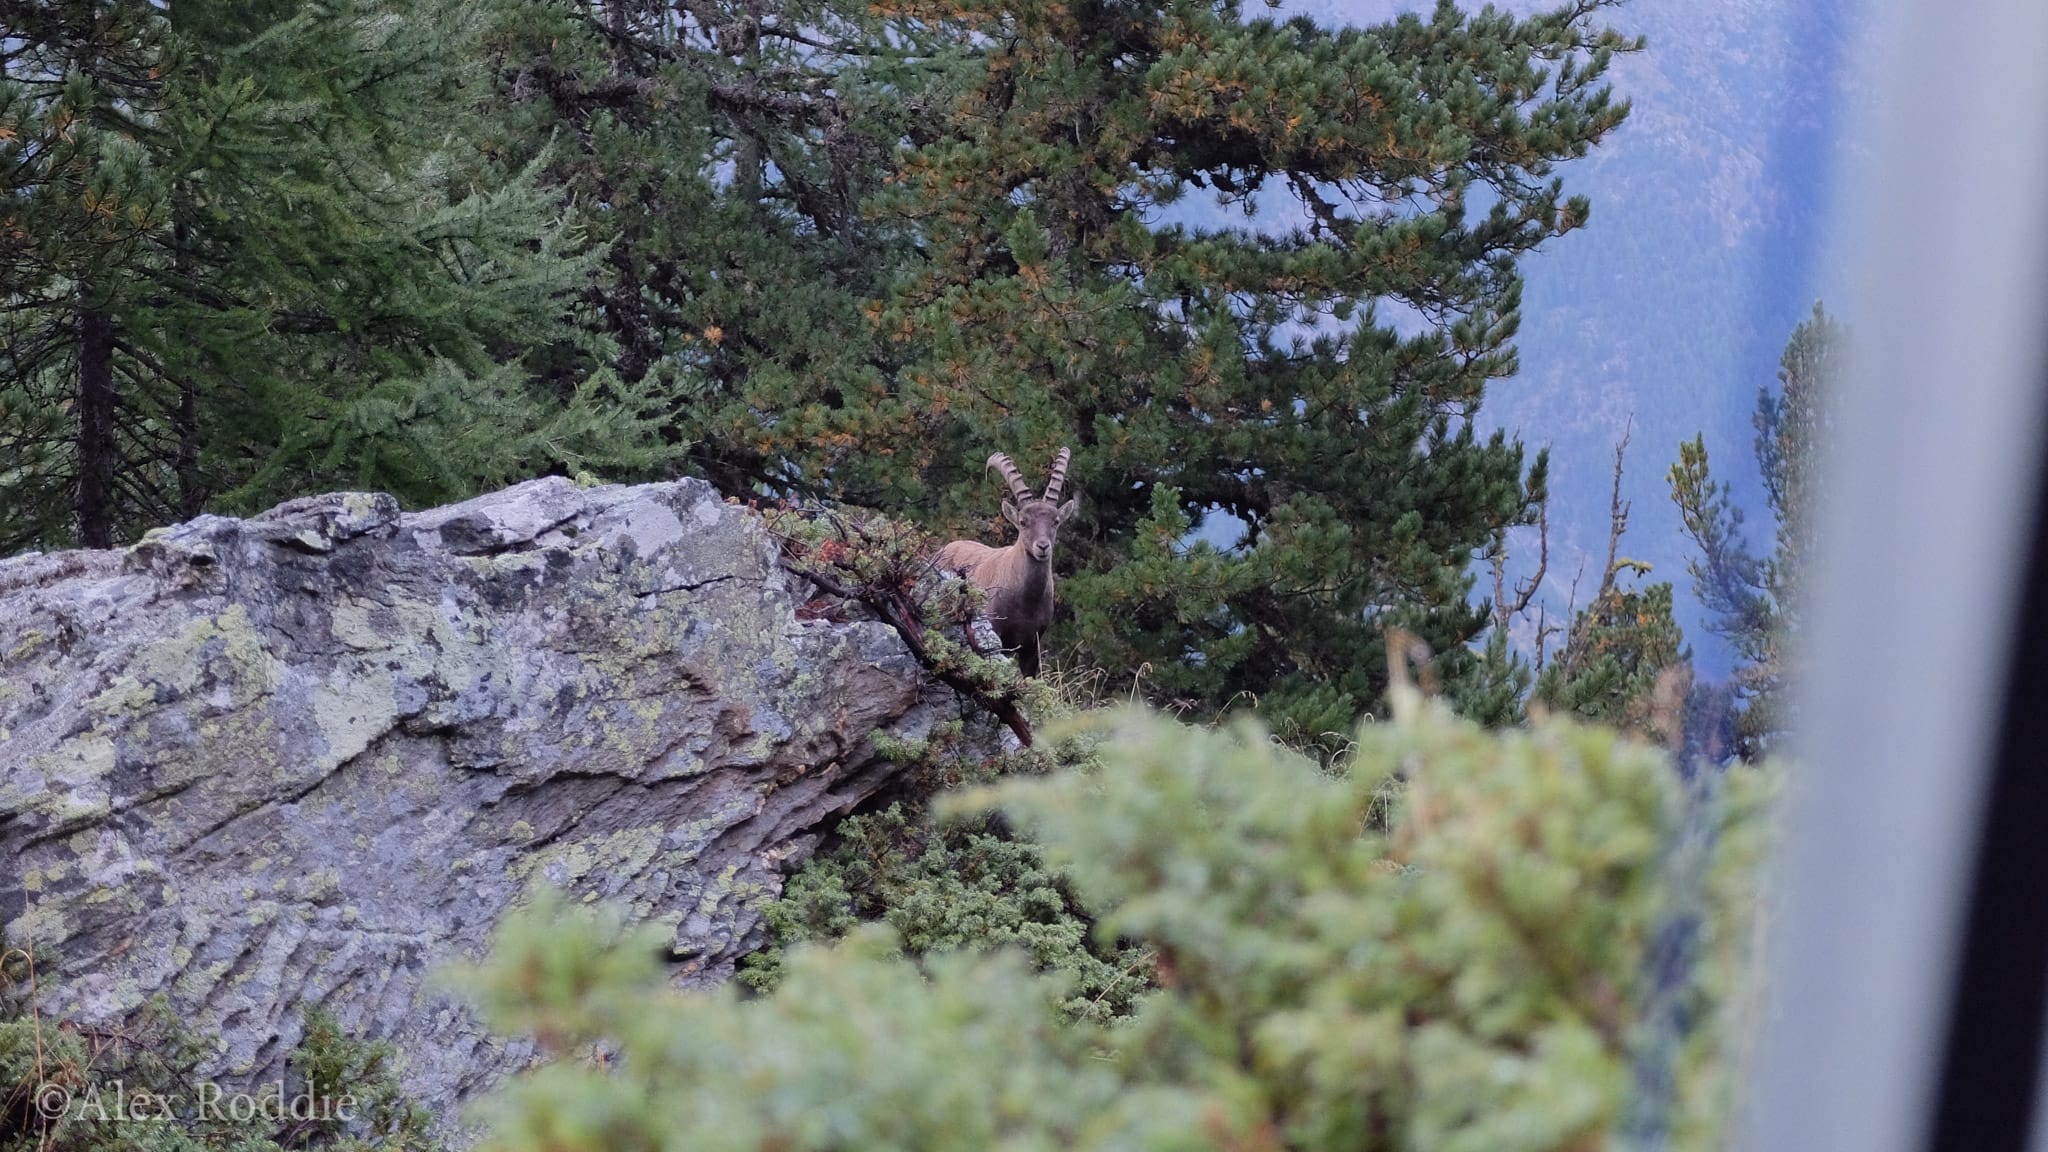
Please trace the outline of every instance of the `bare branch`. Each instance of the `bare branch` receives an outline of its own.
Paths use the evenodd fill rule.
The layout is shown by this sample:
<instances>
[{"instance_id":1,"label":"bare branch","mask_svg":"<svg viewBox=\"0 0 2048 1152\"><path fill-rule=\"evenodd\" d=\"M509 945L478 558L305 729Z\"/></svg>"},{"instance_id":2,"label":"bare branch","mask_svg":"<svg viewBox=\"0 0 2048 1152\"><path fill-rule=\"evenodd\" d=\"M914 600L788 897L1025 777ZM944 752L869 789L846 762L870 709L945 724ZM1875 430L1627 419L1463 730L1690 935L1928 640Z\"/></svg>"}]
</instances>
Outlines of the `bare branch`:
<instances>
[{"instance_id":1,"label":"bare branch","mask_svg":"<svg viewBox=\"0 0 2048 1152\"><path fill-rule=\"evenodd\" d=\"M1615 448L1610 507L1610 535L1603 577L1595 601L1611 593L1619 567L1617 561L1619 543L1625 532L1632 502L1625 502L1621 496L1625 453L1632 437L1633 417L1631 413L1625 426L1623 434Z\"/></svg>"}]
</instances>

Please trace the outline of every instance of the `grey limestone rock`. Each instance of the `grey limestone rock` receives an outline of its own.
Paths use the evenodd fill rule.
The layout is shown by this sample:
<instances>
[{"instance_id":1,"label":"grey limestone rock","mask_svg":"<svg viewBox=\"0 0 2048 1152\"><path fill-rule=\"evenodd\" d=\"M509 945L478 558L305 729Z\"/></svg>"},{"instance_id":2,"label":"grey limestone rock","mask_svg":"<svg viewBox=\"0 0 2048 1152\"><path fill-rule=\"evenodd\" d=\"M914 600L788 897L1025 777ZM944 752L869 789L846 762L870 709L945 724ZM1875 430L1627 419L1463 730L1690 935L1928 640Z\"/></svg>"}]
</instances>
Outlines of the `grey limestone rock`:
<instances>
[{"instance_id":1,"label":"grey limestone rock","mask_svg":"<svg viewBox=\"0 0 2048 1152\"><path fill-rule=\"evenodd\" d=\"M960 705L927 682L894 633L881 623L798 619L808 587L783 571L760 520L698 481L589 489L547 478L446 508L404 515L388 496L343 493L298 500L248 520L209 516L154 533L129 550L33 555L0 562L0 918L15 940L54 951L62 966L42 988L42 1011L88 1021L122 1018L161 992L193 1027L220 1035L216 1075L262 1082L279 1073L309 1009L326 1008L351 1032L397 1042L410 1089L443 1117L531 1053L524 1040L487 1035L465 1009L421 981L438 962L481 956L499 918L542 882L673 927L672 968L679 985L720 981L762 937L759 908L814 846L822 823L888 784L897 767L875 754L874 735L916 740Z\"/></svg>"}]
</instances>

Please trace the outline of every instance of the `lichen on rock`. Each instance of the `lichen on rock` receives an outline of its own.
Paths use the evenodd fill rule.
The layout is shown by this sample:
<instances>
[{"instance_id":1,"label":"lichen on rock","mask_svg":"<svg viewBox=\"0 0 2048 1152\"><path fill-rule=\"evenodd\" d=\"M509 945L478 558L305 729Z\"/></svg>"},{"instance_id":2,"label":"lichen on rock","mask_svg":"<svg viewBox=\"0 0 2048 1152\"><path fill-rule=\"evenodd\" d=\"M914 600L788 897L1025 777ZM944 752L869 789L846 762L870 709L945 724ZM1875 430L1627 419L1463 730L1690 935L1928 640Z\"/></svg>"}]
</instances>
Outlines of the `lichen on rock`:
<instances>
[{"instance_id":1,"label":"lichen on rock","mask_svg":"<svg viewBox=\"0 0 2048 1152\"><path fill-rule=\"evenodd\" d=\"M900 769L875 747L922 737L961 705L928 680L891 628L876 622L798 618L806 596L757 518L698 481L589 488L557 477L443 508L407 515L387 496L346 493L297 500L245 521L211 515L151 534L129 550L24 556L0 562L0 861L0 925L62 961L41 992L44 1011L80 1019L125 1019L161 992L194 1027L220 1033L219 1073L258 1079L278 1074L309 1010L322 1007L350 1031L399 1045L407 1088L441 1115L529 1055L523 1040L493 1036L421 981L443 959L478 956L499 918L542 882L674 927L670 955L678 984L718 982L762 938L760 907L812 850L823 823L868 798Z\"/></svg>"}]
</instances>

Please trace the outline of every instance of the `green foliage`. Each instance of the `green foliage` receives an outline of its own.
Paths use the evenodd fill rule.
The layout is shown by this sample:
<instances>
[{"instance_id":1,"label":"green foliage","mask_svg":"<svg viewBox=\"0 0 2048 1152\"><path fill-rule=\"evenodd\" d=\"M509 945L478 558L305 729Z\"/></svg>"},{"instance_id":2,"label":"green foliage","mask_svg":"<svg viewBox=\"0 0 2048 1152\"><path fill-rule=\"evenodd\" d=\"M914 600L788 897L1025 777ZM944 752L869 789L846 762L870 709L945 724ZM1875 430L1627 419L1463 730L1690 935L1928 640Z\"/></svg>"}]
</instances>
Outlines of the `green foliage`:
<instances>
[{"instance_id":1,"label":"green foliage","mask_svg":"<svg viewBox=\"0 0 2048 1152\"><path fill-rule=\"evenodd\" d=\"M1776 387L1759 389L1754 449L1776 528L1773 551L1765 558L1752 553L1742 533L1742 510L1732 504L1727 483L1714 480L1703 436L1680 446L1680 456L1668 476L1672 496L1698 552L1690 567L1696 593L1714 619L1713 628L1730 640L1737 655L1736 685L1743 704L1736 721L1738 747L1748 756L1770 748L1791 725L1787 704L1801 619L1800 585L1814 546L1813 509L1818 498L1815 454L1828 429L1829 398L1848 334L1817 301L1809 318L1794 329L1782 356Z\"/></svg>"},{"instance_id":2,"label":"green foliage","mask_svg":"<svg viewBox=\"0 0 2048 1152\"><path fill-rule=\"evenodd\" d=\"M37 969L46 981L57 958L16 948L0 958L0 1152L276 1152L327 1148L340 1152L417 1152L435 1147L427 1136L431 1117L406 1095L398 1079L393 1048L348 1036L331 1016L318 1012L309 1015L299 1044L288 1059L282 1098L276 1088L213 1081L204 1071L216 1053L213 1040L183 1025L160 996L122 1026L104 1026L50 1018L36 1005ZM236 1116L233 1105L241 1094L255 1098L247 1115Z\"/></svg>"},{"instance_id":3,"label":"green foliage","mask_svg":"<svg viewBox=\"0 0 2048 1152\"><path fill-rule=\"evenodd\" d=\"M652 381L673 387L668 427L689 449L690 465L731 494L769 489L898 507L796 458L792 446L858 454L862 426L851 410L889 392L888 364L865 309L912 252L915 239L900 223L869 213L866 203L892 176L900 140L921 135L962 47L876 15L865 4L812 0L694 0L684 9L651 0L616 0L600 6L564 0L508 0L485 42L497 107L484 147L514 155L546 154L546 183L588 210L583 222L605 259L579 282L579 324L603 345L561 350L533 367L550 380L572 380L605 366L629 386ZM829 428L817 410L846 409L849 419Z\"/></svg>"},{"instance_id":4,"label":"green foliage","mask_svg":"<svg viewBox=\"0 0 2048 1152\"><path fill-rule=\"evenodd\" d=\"M1534 613L1535 650L1533 670L1509 648L1505 633L1517 617L1527 617L1549 569L1547 509L1539 515L1543 542L1536 574L1509 590L1505 536L1497 538L1488 558L1493 571L1495 628L1481 660L1483 695L1469 688L1455 696L1462 714L1493 726L1520 722L1523 701L1518 692L1534 685L1525 702L1530 710L1567 715L1582 723L1604 724L1675 747L1681 744L1685 692L1691 683L1691 654L1673 614L1672 587L1668 582L1628 588L1623 579L1649 576L1651 565L1620 555L1633 503L1622 498L1626 451L1634 430L1632 422L1615 446L1607 548L1600 581L1588 603L1572 611L1563 627L1549 623L1546 604ZM1562 631L1563 642L1555 653L1549 650L1550 638ZM1571 592L1575 604L1578 592L1576 579Z\"/></svg>"},{"instance_id":5,"label":"green foliage","mask_svg":"<svg viewBox=\"0 0 2048 1152\"><path fill-rule=\"evenodd\" d=\"M902 403L919 417L885 440L898 454L863 468L919 467L945 520L984 524L994 508L985 487L953 470L993 443L1028 460L1072 440L1083 514L1061 544L1079 570L1060 584L1074 624L1056 628L1049 645L1083 667L1146 668L1149 692L1209 713L1255 700L1271 724L1309 738L1347 730L1381 695L1385 630L1401 626L1443 654L1447 682L1464 669L1463 647L1487 622L1467 601L1469 557L1500 527L1527 519L1543 479L1514 442L1477 436L1471 422L1488 382L1513 371L1520 254L1583 223L1588 208L1550 179L1554 163L1586 152L1625 114L1598 82L1612 52L1633 45L1596 25L1598 4L1520 21L1493 11L1471 18L1449 6L1362 31L1245 18L1237 5L1144 4L1095 10L1028 2L929 5L895 5L908 21L984 37L991 46L934 139L905 158L902 194L889 201L928 232L927 256L879 313L903 350ZM1256 197L1307 222L1289 233L1176 223L1165 207L1194 191L1246 209ZM1230 548L1186 544L1181 529L1220 512L1243 526ZM1391 313L1422 317L1405 336Z\"/></svg>"},{"instance_id":6,"label":"green foliage","mask_svg":"<svg viewBox=\"0 0 2048 1152\"><path fill-rule=\"evenodd\" d=\"M1028 468L1070 443L1083 511L1061 542L1063 618L1049 638L1060 665L1132 669L1155 700L1216 712L1256 700L1274 725L1309 740L1347 731L1383 688L1382 631L1401 625L1432 644L1448 682L1473 670L1463 648L1487 623L1467 602L1467 562L1499 527L1526 519L1543 481L1519 445L1472 428L1487 383L1513 372L1521 255L1585 223L1589 206L1564 192L1554 169L1600 142L1626 115L1600 81L1612 54L1637 45L1599 25L1604 1L1523 19L1451 8L1361 31L1247 19L1237 3L1084 8L1022 0L966 4L703 0L679 26L663 5L526 0L490 38L507 148L527 154L553 139L547 178L583 205L607 256L582 289L619 380L673 379L672 439L725 491L817 496L913 517L935 533L996 540L1005 531L978 463L999 448ZM1178 224L1172 206L1191 192L1305 221L1293 230ZM1185 528L1218 513L1244 526L1234 547L1188 546ZM547 370L589 371L599 360L565 355Z\"/></svg>"},{"instance_id":7,"label":"green foliage","mask_svg":"<svg viewBox=\"0 0 2048 1152\"><path fill-rule=\"evenodd\" d=\"M745 960L739 978L745 986L764 992L777 987L790 949L809 942L833 942L874 921L894 927L908 955L919 960L964 949L1013 946L1026 953L1035 969L1065 977L1062 1010L1076 1018L1103 1021L1126 1013L1149 983L1146 951L1093 938L1092 920L1058 872L1046 865L1036 844L1017 836L1005 819L982 813L942 819L933 812L933 797L1013 778L1092 764L1100 736L1068 721L1100 703L1098 680L1031 681L1031 708L1043 740L996 756L978 755L990 736L967 722L942 723L920 742L878 741L877 752L901 764L900 784L887 808L847 818L835 826L822 850L789 880L781 897L764 907L770 942Z\"/></svg>"},{"instance_id":8,"label":"green foliage","mask_svg":"<svg viewBox=\"0 0 2048 1152\"><path fill-rule=\"evenodd\" d=\"M1534 698L1548 708L1591 723L1602 723L1647 736L1653 731L1660 679L1668 672L1679 673L1689 668L1690 655L1673 614L1672 585L1666 581L1624 591L1610 575L1609 581L1573 621L1565 646L1545 667L1535 683ZM1624 566L1640 574L1648 567L1630 562ZM1674 705L1675 697L1664 702L1667 713Z\"/></svg>"},{"instance_id":9,"label":"green foliage","mask_svg":"<svg viewBox=\"0 0 2048 1152\"><path fill-rule=\"evenodd\" d=\"M741 979L755 990L772 991L780 981L787 950L802 942L840 940L864 923L880 922L893 928L906 954L920 959L961 950L1013 947L1027 955L1035 970L1063 977L1062 1011L1078 1019L1103 1021L1129 1013L1135 997L1149 986L1150 955L1144 947L1103 947L1090 938L1091 922L1034 844L1009 835L999 822L984 818L929 825L900 803L874 814L850 818L834 833L838 843L792 878L782 898L768 906L766 915L775 944L750 958Z\"/></svg>"},{"instance_id":10,"label":"green foliage","mask_svg":"<svg viewBox=\"0 0 2048 1152\"><path fill-rule=\"evenodd\" d=\"M311 490L354 487L388 490L413 503L432 503L549 469L591 465L643 472L674 453L656 438L662 392L601 372L540 384L518 365L560 343L590 343L572 324L573 291L602 255L530 158L507 163L481 151L479 44L490 5L443 0L197 0L168 7L131 0L7 0L0 14L12 37L0 100L0 284L0 445L10 450L0 483L0 548L75 543L104 546L209 506L244 511Z\"/></svg>"},{"instance_id":11,"label":"green foliage","mask_svg":"<svg viewBox=\"0 0 2048 1152\"><path fill-rule=\"evenodd\" d=\"M1028 973L1020 956L944 951L910 964L889 931L866 927L833 948L793 948L771 995L677 994L659 986L657 938L552 902L507 924L488 964L463 976L496 1027L540 1035L557 1060L507 1086L487 1107L492 1147L505 1149L1198 1148L1565 1150L1599 1146L1618 1134L1641 1069L1666 1060L1679 1088L1654 1124L1677 1147L1720 1147L1750 948L1756 865L1768 819L1766 778L1737 767L1712 790L1687 792L1659 753L1601 730L1552 719L1531 730L1491 734L1405 695L1394 723L1366 725L1350 758L1334 773L1246 726L1224 734L1131 714L1117 723L1095 769L1005 782L963 806L997 805L1029 830L1084 904L1100 913L1099 939L1129 938L1152 950L1154 990L1114 1024L1075 1021L1055 1006L1072 981ZM1675 961L1654 946L1675 924L1698 945Z\"/></svg>"},{"instance_id":12,"label":"green foliage","mask_svg":"<svg viewBox=\"0 0 2048 1152\"><path fill-rule=\"evenodd\" d=\"M1507 629L1498 625L1490 631L1471 672L1459 678L1452 688L1450 699L1458 714L1489 728L1497 728L1524 723L1526 717L1526 703L1535 675L1528 663L1512 648L1512 639Z\"/></svg>"}]
</instances>

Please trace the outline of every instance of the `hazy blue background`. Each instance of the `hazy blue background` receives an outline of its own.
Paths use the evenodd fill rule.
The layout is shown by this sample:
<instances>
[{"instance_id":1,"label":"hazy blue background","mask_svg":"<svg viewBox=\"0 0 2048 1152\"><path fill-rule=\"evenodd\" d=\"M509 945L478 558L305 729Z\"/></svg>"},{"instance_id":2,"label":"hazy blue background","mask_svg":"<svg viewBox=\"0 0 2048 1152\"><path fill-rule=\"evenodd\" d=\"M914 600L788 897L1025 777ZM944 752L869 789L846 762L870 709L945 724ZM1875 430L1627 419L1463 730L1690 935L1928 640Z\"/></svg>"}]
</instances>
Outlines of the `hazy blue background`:
<instances>
[{"instance_id":1,"label":"hazy blue background","mask_svg":"<svg viewBox=\"0 0 2048 1152\"><path fill-rule=\"evenodd\" d=\"M1579 602L1597 585L1605 553L1613 446L1632 416L1635 425L1623 487L1633 511L1621 554L1653 564L1653 579L1675 582L1679 618L1705 677L1720 678L1730 664L1725 646L1705 631L1685 568L1689 550L1663 479L1681 441L1704 432L1718 477L1733 482L1753 546L1767 548L1772 527L1754 468L1752 419L1758 388L1772 379L1788 333L1839 280L1820 264L1829 247L1830 180L1854 154L1849 130L1861 92L1851 66L1860 51L1863 5L1854 0L1635 0L1611 13L1616 28L1649 37L1646 51L1619 59L1609 76L1618 94L1634 102L1631 117L1606 146L1562 171L1568 189L1592 198L1592 224L1528 260L1520 377L1499 383L1485 399L1483 423L1517 431L1527 444L1552 446L1552 518L1549 599L1561 613L1582 563ZM1368 24L1432 5L1391 0L1284 0L1278 15L1307 14L1324 23ZM1554 7L1549 3L1514 0L1504 6L1522 14ZM1534 536L1518 543L1518 560L1534 565Z\"/></svg>"}]
</instances>

